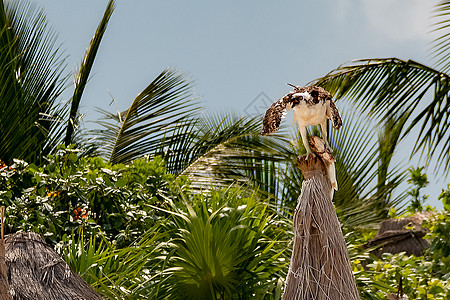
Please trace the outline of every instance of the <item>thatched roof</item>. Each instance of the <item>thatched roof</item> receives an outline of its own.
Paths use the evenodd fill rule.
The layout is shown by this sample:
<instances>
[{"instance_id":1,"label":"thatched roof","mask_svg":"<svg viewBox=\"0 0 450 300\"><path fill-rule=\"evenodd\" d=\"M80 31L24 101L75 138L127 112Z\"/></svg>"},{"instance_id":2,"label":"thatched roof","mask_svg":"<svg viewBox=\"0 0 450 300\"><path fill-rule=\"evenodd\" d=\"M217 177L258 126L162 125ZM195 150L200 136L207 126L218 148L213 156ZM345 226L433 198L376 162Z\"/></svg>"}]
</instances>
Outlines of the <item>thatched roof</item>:
<instances>
[{"instance_id":1,"label":"thatched roof","mask_svg":"<svg viewBox=\"0 0 450 300\"><path fill-rule=\"evenodd\" d=\"M6 250L5 257L6 264L8 268L8 275L10 291L14 299L53 300L61 300L103 299L97 292L77 274L71 270L65 262L38 234L30 232L27 233L19 232L5 237Z\"/></svg>"},{"instance_id":2,"label":"thatched roof","mask_svg":"<svg viewBox=\"0 0 450 300\"><path fill-rule=\"evenodd\" d=\"M409 255L414 255L419 256L423 255L424 250L429 247L429 242L422 238L428 233L428 229L422 227L422 222L431 217L432 213L419 213L406 218L390 219L382 221L378 232L375 238L366 243L366 247L373 247L382 244L384 245L372 252L377 256L380 257L382 253L390 253L394 254L396 253L405 252Z\"/></svg>"}]
</instances>

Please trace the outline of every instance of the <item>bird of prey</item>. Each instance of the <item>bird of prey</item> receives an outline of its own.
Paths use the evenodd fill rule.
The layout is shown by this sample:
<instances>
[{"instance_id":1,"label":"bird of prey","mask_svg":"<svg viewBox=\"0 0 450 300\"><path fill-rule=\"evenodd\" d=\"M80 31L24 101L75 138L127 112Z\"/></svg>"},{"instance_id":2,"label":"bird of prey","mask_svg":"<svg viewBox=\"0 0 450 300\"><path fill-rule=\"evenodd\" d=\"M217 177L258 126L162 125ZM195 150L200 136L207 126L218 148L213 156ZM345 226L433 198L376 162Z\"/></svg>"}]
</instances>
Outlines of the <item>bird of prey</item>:
<instances>
[{"instance_id":1,"label":"bird of prey","mask_svg":"<svg viewBox=\"0 0 450 300\"><path fill-rule=\"evenodd\" d=\"M294 123L298 122L298 129L300 132L302 140L307 152L307 158L312 152L307 139L306 130L306 126L311 125L320 125L323 138L327 147L330 148L327 139L327 119L331 120L333 128L337 130L341 127L342 123L339 113L332 99L332 95L323 88L316 86L312 86L302 87L289 84L294 90L272 104L266 112L263 122L262 134L267 135L276 132L280 126L281 120L289 110L294 109Z\"/></svg>"}]
</instances>

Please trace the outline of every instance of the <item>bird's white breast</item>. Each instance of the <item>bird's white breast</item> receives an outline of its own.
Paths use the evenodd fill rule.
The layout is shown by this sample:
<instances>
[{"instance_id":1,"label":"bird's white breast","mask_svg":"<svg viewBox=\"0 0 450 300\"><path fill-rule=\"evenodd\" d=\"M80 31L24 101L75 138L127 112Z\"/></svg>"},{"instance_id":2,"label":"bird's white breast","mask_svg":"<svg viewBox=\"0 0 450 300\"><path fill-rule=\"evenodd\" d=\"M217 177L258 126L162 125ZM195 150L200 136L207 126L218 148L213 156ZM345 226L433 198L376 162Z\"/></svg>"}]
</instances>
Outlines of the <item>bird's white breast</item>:
<instances>
[{"instance_id":1,"label":"bird's white breast","mask_svg":"<svg viewBox=\"0 0 450 300\"><path fill-rule=\"evenodd\" d=\"M313 105L309 105L305 102L301 102L293 108L294 112L294 122L297 121L300 126L315 125L322 123L326 120L326 103L320 103Z\"/></svg>"}]
</instances>

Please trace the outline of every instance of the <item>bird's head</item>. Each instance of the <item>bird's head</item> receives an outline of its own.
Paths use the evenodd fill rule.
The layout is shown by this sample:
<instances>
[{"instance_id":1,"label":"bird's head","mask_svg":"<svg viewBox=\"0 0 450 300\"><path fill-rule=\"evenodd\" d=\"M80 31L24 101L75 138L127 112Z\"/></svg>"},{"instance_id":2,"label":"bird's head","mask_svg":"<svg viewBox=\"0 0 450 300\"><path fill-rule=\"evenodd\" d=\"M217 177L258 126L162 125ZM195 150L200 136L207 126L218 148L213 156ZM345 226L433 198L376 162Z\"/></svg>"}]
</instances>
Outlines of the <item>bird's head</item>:
<instances>
[{"instance_id":1,"label":"bird's head","mask_svg":"<svg viewBox=\"0 0 450 300\"><path fill-rule=\"evenodd\" d=\"M290 103L291 108L294 108L301 103L311 103L313 100L313 98L311 94L307 92L299 92L292 94L292 95Z\"/></svg>"}]
</instances>

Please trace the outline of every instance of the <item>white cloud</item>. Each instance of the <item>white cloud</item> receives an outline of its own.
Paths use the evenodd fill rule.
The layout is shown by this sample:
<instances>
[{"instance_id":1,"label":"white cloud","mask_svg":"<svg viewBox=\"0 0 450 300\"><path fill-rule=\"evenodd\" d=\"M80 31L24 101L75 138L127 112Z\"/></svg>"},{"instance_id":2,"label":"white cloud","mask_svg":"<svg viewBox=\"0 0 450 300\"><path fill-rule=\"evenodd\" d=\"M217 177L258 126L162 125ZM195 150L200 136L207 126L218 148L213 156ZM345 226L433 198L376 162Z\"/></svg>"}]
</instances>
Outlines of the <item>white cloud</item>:
<instances>
[{"instance_id":1,"label":"white cloud","mask_svg":"<svg viewBox=\"0 0 450 300\"><path fill-rule=\"evenodd\" d=\"M384 37L399 41L404 41L412 39L426 39L432 23L431 16L431 12L436 1L414 0L363 0L363 12L368 23L377 33L383 35Z\"/></svg>"}]
</instances>

